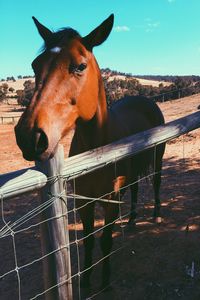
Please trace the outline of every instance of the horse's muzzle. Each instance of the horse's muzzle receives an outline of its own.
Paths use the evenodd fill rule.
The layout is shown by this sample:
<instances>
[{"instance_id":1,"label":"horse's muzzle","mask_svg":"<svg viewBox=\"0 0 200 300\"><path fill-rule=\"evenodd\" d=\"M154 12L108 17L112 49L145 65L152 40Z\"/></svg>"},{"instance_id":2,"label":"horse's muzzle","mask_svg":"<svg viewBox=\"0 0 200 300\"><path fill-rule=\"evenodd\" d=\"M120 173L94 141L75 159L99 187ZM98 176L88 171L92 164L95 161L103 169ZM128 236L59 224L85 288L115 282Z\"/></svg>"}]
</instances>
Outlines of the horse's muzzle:
<instances>
[{"instance_id":1,"label":"horse's muzzle","mask_svg":"<svg viewBox=\"0 0 200 300\"><path fill-rule=\"evenodd\" d=\"M41 128L37 129L33 129L28 132L25 133L26 130L22 130L22 129L19 125L15 125L15 133L17 144L21 150L24 158L29 161L40 160L47 160L52 154L49 150L48 152L49 143L48 138L45 132Z\"/></svg>"}]
</instances>

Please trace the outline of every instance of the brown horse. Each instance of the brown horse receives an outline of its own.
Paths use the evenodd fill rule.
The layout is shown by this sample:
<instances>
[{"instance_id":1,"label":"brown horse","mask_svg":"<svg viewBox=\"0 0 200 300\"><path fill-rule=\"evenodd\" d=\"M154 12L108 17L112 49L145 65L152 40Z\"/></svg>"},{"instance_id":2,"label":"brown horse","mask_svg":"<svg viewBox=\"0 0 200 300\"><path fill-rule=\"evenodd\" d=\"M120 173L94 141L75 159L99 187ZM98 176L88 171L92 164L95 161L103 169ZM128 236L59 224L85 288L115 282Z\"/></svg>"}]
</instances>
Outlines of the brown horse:
<instances>
[{"instance_id":1,"label":"brown horse","mask_svg":"<svg viewBox=\"0 0 200 300\"><path fill-rule=\"evenodd\" d=\"M43 51L32 63L33 69L35 73L36 83L34 94L29 105L21 117L15 129L17 143L21 150L25 159L30 160L46 160L53 156L59 142L71 129L76 128L70 150L70 156L101 146L126 136L146 130L164 123L163 115L155 103L143 97L127 97L119 101L109 110L107 108L105 92L100 70L92 52L93 47L101 44L106 40L113 26L114 15L112 15L85 37L81 37L78 32L70 28L63 29L57 32L52 32L33 18L39 32L45 42ZM158 218L160 214L160 208L159 191L161 179L162 158L165 146L161 145L155 149L139 154L135 157L127 159L119 163L115 171L110 167L97 171L91 175L84 176L76 180L76 194L96 198L106 194L108 199L118 199L124 193L123 187L137 180L138 176L147 172L150 166L154 166L155 173L153 182L155 197L154 217ZM92 252L94 245L94 236L89 234L93 232L94 224L94 202L79 208L88 200L78 199L76 203L84 228L84 235L89 237L84 240L85 252L85 265L86 271L82 279L82 286L89 286L92 261ZM108 203L103 205L105 213L105 224L110 224L104 228L101 240L101 249L105 258L103 263L102 282L103 286L108 285L110 277L109 255L112 245L112 232L114 221L118 215L119 208L118 204ZM130 223L134 221L136 214L135 210L138 187L137 183L131 186L131 206Z\"/></svg>"}]
</instances>

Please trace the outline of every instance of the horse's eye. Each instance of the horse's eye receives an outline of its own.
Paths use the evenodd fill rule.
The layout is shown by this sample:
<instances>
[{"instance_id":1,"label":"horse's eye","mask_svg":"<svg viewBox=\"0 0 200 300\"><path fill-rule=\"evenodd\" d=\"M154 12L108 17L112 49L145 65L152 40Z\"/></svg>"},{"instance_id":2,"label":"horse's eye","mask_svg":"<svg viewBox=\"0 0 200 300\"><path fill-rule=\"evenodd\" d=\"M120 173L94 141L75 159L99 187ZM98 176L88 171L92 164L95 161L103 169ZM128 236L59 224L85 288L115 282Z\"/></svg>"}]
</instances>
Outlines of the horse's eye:
<instances>
[{"instance_id":1,"label":"horse's eye","mask_svg":"<svg viewBox=\"0 0 200 300\"><path fill-rule=\"evenodd\" d=\"M81 72L86 69L87 65L86 63L82 63L78 66L76 71Z\"/></svg>"},{"instance_id":2,"label":"horse's eye","mask_svg":"<svg viewBox=\"0 0 200 300\"><path fill-rule=\"evenodd\" d=\"M80 63L82 64L78 65L71 64L69 69L71 73L81 74L79 73L81 73L86 69L87 65L86 63Z\"/></svg>"}]
</instances>

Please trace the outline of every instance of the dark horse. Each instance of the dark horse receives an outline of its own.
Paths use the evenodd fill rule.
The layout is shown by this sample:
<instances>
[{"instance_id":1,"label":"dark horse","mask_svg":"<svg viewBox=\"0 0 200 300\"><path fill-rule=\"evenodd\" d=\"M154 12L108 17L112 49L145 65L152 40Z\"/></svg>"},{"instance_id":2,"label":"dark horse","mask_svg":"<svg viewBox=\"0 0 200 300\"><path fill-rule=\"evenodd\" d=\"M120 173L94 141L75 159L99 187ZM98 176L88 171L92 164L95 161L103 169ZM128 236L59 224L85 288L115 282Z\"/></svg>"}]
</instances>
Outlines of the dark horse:
<instances>
[{"instance_id":1,"label":"dark horse","mask_svg":"<svg viewBox=\"0 0 200 300\"><path fill-rule=\"evenodd\" d=\"M100 70L92 51L93 47L101 44L107 39L113 26L114 15L110 15L104 22L85 37L81 37L78 32L70 28L66 28L56 32L51 31L33 18L39 32L45 42L43 52L33 61L32 66L35 73L36 85L34 93L29 105L21 117L15 129L17 143L21 150L25 159L30 160L47 160L54 155L58 142L74 127L75 131L70 148L70 156L101 146L126 136L146 130L164 123L163 115L157 105L150 100L143 97L126 97L120 100L109 110L107 108L105 92ZM76 194L96 198L106 194L108 199L118 200L123 193L123 187L137 180L138 176L145 173L153 164L155 173L153 180L155 199L154 217L158 219L160 215L160 208L159 191L161 180L162 159L165 146L160 145L133 158L126 159L118 164L116 173L110 166L93 174L81 177L76 182ZM94 245L94 238L92 234L94 226L94 203L79 198L76 202L84 228L84 235L88 237L84 240L85 252L85 265L86 271L82 279L82 286L89 286L92 261L92 252ZM109 224L104 229L101 238L101 249L105 258L103 263L102 282L103 286L109 285L110 276L109 255L112 245L112 232L114 221L118 215L119 205L111 202L102 204L105 212L105 224ZM135 209L137 198L138 183L131 186L131 206L130 223L134 221L136 214Z\"/></svg>"}]
</instances>

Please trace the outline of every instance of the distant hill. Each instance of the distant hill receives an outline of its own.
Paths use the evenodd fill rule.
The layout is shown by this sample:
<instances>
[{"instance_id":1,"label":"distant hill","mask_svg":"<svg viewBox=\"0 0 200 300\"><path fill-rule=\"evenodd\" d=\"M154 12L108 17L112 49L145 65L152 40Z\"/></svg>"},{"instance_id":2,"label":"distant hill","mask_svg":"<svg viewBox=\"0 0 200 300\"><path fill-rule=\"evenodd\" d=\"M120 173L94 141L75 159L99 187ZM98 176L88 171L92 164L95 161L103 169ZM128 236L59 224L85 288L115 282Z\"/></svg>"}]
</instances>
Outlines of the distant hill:
<instances>
[{"instance_id":1,"label":"distant hill","mask_svg":"<svg viewBox=\"0 0 200 300\"><path fill-rule=\"evenodd\" d=\"M104 78L107 77L108 81L118 80L135 79L142 85L152 86L155 87L159 87L160 83L161 84L164 86L169 86L173 83L171 82L170 82L154 80L140 78L133 76L128 76L128 77L124 75L114 75L110 74L109 76L106 74L102 73L102 75Z\"/></svg>"},{"instance_id":2,"label":"distant hill","mask_svg":"<svg viewBox=\"0 0 200 300\"><path fill-rule=\"evenodd\" d=\"M143 96L151 98L155 101L159 101L162 102L200 93L200 76L174 76L146 75L142 76L129 74L111 70L107 68L101 70L102 75L106 92L108 105L112 105L112 103L125 96ZM24 106L28 105L32 96L34 89L35 81L34 77L23 76L23 78L15 80L15 77L8 77L12 80L5 81L1 81L0 86L4 83L4 90L0 90L3 94L4 99L15 97L18 99L18 103ZM5 84L8 84L7 90L5 95Z\"/></svg>"},{"instance_id":3,"label":"distant hill","mask_svg":"<svg viewBox=\"0 0 200 300\"><path fill-rule=\"evenodd\" d=\"M109 69L110 68L105 68L100 70L103 72L101 73L106 74L110 74L110 76L122 76L126 77L135 78L138 80L143 79L151 81L162 82L170 83L174 83L178 77L186 81L196 82L200 81L200 76L196 75L186 75L182 76L176 75L138 75L129 73L121 72Z\"/></svg>"},{"instance_id":4,"label":"distant hill","mask_svg":"<svg viewBox=\"0 0 200 300\"><path fill-rule=\"evenodd\" d=\"M133 76L138 78L139 79L153 80L158 81L162 81L169 82L173 83L177 78L177 77L182 78L182 79L187 81L196 82L200 81L200 76L196 75L186 75L182 76L174 75L133 75Z\"/></svg>"},{"instance_id":5,"label":"distant hill","mask_svg":"<svg viewBox=\"0 0 200 300\"><path fill-rule=\"evenodd\" d=\"M141 78L137 76L133 76L130 74L123 73L115 71L113 71L109 69L103 69L101 70L103 78L107 79L109 81L118 80L135 79L142 85L146 85L155 87L159 87L160 83L161 84L164 86L168 86L172 84L172 82L168 81L164 81L166 80L162 79L155 77L155 79L151 78Z\"/></svg>"}]
</instances>

